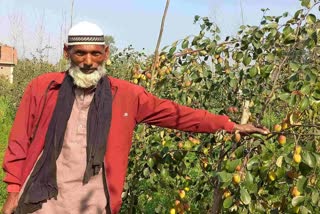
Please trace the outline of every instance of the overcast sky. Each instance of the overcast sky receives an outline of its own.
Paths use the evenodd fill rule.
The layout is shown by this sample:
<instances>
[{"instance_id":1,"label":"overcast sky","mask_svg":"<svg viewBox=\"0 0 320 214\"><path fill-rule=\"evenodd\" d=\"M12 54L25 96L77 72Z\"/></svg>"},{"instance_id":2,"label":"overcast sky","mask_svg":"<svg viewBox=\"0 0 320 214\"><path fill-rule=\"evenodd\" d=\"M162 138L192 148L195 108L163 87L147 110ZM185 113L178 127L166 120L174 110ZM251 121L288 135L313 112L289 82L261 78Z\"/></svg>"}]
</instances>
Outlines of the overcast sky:
<instances>
[{"instance_id":1,"label":"overcast sky","mask_svg":"<svg viewBox=\"0 0 320 214\"><path fill-rule=\"evenodd\" d=\"M30 57L30 53L34 53L36 48L43 47L46 45L53 47L49 53L50 61L55 62L60 56L62 48L62 43L66 37L64 31L68 31L70 24L71 0L0 0L0 42L10 45L15 45L20 56ZM162 16L166 1L164 0L74 0L73 19L73 23L85 20L93 22L101 26L105 34L112 35L116 42L116 47L123 48L131 44L134 48L141 51L144 47L147 53L151 53L155 48L160 26ZM199 30L198 26L193 24L194 15L207 16L217 23L221 29L223 37L227 35L235 35L239 27L242 23L240 0L171 0L167 16L161 47L170 44L176 40L181 39L189 35L197 34ZM261 8L270 8L269 15L280 15L287 11L292 15L300 6L300 1L296 0L242 0L243 16L244 24L258 25L262 16ZM15 32L16 37L12 36L12 32Z\"/></svg>"}]
</instances>

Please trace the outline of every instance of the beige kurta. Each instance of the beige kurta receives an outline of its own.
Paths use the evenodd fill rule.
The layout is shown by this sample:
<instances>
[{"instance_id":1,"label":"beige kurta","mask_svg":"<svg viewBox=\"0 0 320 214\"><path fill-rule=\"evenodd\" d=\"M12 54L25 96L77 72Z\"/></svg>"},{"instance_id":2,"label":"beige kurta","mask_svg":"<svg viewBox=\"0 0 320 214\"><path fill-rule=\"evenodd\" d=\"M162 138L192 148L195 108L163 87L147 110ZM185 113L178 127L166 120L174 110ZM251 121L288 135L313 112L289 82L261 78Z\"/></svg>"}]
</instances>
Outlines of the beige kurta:
<instances>
[{"instance_id":1,"label":"beige kurta","mask_svg":"<svg viewBox=\"0 0 320 214\"><path fill-rule=\"evenodd\" d=\"M34 213L39 214L95 214L106 213L105 208L107 203L104 190L102 170L100 170L99 174L90 178L89 183L83 186L82 181L86 166L86 148L87 144L86 140L87 124L87 118L89 107L93 97L94 93L92 92L85 94L83 90L77 89L75 90L76 98L72 110L65 134L62 150L57 161L57 173L58 195L57 200L53 199L44 204L41 210Z\"/></svg>"}]
</instances>

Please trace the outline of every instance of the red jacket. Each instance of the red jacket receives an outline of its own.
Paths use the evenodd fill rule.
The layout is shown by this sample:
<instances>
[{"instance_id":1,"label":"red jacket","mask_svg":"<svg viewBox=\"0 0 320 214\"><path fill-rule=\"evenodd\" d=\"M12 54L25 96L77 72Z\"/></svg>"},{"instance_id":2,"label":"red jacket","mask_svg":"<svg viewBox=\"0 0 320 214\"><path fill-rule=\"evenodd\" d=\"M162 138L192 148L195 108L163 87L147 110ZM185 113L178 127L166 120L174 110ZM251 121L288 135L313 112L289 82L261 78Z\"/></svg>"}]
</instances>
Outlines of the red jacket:
<instances>
[{"instance_id":1,"label":"red jacket","mask_svg":"<svg viewBox=\"0 0 320 214\"><path fill-rule=\"evenodd\" d=\"M133 132L135 127L139 123L143 123L193 132L212 132L222 129L232 131L234 125L227 116L215 115L203 110L195 110L191 108L179 105L169 100L160 99L145 91L144 88L116 78L109 77L110 81L113 98L112 111L112 118L105 158L106 171L108 188L110 196L110 202L112 213L118 213L122 204L121 196L126 175L129 151L131 146ZM4 180L8 185L7 192L19 192L22 186L26 180L43 149L46 134L57 99L60 86L66 73L48 73L40 76L31 81L26 89L20 104L9 138L8 148L5 154L3 167L6 173ZM35 124L39 124L37 128Z\"/></svg>"}]
</instances>

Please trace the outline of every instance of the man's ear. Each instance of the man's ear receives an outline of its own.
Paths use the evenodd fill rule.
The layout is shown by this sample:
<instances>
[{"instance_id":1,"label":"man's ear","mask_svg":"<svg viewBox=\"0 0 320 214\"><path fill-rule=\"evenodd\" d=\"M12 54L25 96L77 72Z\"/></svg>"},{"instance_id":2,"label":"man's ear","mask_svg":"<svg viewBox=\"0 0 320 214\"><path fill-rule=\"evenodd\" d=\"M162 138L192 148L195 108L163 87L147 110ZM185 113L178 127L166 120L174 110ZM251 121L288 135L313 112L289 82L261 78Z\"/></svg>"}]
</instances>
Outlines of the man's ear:
<instances>
[{"instance_id":1,"label":"man's ear","mask_svg":"<svg viewBox=\"0 0 320 214\"><path fill-rule=\"evenodd\" d=\"M109 47L107 44L105 47L105 60L108 60L109 58L110 52Z\"/></svg>"},{"instance_id":2,"label":"man's ear","mask_svg":"<svg viewBox=\"0 0 320 214\"><path fill-rule=\"evenodd\" d=\"M65 44L64 43L63 54L64 52L64 57L67 59L69 59L70 55L69 54L69 49L67 45Z\"/></svg>"}]
</instances>

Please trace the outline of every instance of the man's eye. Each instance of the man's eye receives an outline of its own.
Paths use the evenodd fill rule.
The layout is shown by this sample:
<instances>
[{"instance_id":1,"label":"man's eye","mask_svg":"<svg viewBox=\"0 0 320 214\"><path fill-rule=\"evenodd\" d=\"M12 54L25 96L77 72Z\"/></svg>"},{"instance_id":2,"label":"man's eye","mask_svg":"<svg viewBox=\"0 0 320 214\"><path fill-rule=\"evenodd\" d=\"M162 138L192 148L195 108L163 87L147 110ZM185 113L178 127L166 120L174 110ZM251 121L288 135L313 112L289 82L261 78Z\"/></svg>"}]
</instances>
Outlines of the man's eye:
<instances>
[{"instance_id":1,"label":"man's eye","mask_svg":"<svg viewBox=\"0 0 320 214\"><path fill-rule=\"evenodd\" d=\"M100 56L102 54L98 52L95 52L91 55L96 56Z\"/></svg>"},{"instance_id":2,"label":"man's eye","mask_svg":"<svg viewBox=\"0 0 320 214\"><path fill-rule=\"evenodd\" d=\"M78 56L83 56L85 54L82 52L76 52L75 54Z\"/></svg>"}]
</instances>

